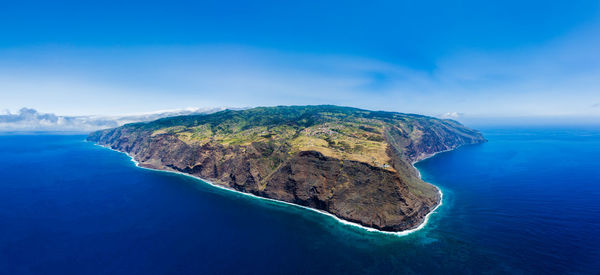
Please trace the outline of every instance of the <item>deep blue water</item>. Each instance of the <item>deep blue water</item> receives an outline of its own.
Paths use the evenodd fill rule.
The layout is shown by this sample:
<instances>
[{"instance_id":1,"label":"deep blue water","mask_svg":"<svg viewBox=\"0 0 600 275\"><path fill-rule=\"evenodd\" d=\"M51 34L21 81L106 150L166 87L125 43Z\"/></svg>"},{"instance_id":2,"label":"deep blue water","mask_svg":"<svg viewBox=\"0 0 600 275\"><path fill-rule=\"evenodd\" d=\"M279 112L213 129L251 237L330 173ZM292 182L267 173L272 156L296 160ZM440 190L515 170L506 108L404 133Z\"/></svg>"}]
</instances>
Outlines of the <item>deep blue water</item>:
<instances>
[{"instance_id":1,"label":"deep blue water","mask_svg":"<svg viewBox=\"0 0 600 275\"><path fill-rule=\"evenodd\" d=\"M600 128L560 129L482 129L489 143L462 147L454 151L441 154L417 164L425 179L441 187L444 192L444 203L423 230L405 237L385 236L342 225L330 218L310 211L255 199L211 187L185 176L137 168L125 155L83 142L83 135L0 135L0 272L7 274L37 273L82 274L227 273L310 273L319 272L342 273L463 273L599 273L600 266Z\"/></svg>"}]
</instances>

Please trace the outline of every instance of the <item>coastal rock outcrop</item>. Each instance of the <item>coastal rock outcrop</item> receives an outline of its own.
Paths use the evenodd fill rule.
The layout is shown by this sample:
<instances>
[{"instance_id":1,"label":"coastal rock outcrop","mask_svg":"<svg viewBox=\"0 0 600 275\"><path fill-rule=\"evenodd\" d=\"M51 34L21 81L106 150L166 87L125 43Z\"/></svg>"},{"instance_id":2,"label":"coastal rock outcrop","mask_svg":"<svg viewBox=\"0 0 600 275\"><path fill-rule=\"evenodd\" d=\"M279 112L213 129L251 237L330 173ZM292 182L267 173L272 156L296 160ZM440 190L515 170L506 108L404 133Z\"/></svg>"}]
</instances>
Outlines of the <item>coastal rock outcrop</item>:
<instances>
[{"instance_id":1,"label":"coastal rock outcrop","mask_svg":"<svg viewBox=\"0 0 600 275\"><path fill-rule=\"evenodd\" d=\"M399 231L417 227L428 213L441 201L436 187L422 181L411 164L440 151L450 150L462 145L484 142L484 137L479 132L467 128L455 121L410 114L370 111L352 108L324 105L320 106L292 106L264 107L238 111L228 110L212 114L172 117L145 123L137 123L91 133L87 140L130 154L143 167L184 172L239 191L326 211L340 218L383 231Z\"/></svg>"}]
</instances>

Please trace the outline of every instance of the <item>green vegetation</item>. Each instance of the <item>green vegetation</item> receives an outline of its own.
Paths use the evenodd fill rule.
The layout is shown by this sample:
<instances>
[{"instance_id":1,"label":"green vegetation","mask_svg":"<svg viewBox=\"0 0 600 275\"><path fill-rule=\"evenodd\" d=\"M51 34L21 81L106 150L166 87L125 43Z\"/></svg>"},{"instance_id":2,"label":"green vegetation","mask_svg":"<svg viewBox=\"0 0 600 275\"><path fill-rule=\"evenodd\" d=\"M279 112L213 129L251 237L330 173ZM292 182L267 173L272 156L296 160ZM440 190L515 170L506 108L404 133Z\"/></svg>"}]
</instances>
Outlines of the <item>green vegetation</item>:
<instances>
[{"instance_id":1,"label":"green vegetation","mask_svg":"<svg viewBox=\"0 0 600 275\"><path fill-rule=\"evenodd\" d=\"M207 143L214 143L226 146L245 146L258 143L269 143L274 146L289 148L290 154L302 151L317 151L326 156L347 160L359 161L389 170L394 170L391 159L387 151L390 144L401 153L408 142L397 137L405 137L414 142L421 140L424 134L423 129L428 124L436 124L447 130L454 131L456 122L448 120L441 120L419 115L377 111L368 111L354 108L323 105L319 106L296 106L262 107L239 111L228 110L208 115L182 116L161 119L150 123L140 123L127 126L151 131L153 136L160 135L174 135L179 139L191 145L203 145ZM395 139L390 133L396 133Z\"/></svg>"},{"instance_id":2,"label":"green vegetation","mask_svg":"<svg viewBox=\"0 0 600 275\"><path fill-rule=\"evenodd\" d=\"M245 146L255 143L271 142L279 146L285 146L290 148L292 153L311 150L319 152L327 156L364 162L391 170L390 159L386 153L387 146L385 142L384 131L385 125L378 116L373 116L373 112L334 106L316 106L312 107L293 107L259 108L242 111L226 111L210 115L167 118L147 124L139 124L141 127L152 130L152 135L175 135L181 140L189 144L201 145L212 142L227 146Z\"/></svg>"}]
</instances>

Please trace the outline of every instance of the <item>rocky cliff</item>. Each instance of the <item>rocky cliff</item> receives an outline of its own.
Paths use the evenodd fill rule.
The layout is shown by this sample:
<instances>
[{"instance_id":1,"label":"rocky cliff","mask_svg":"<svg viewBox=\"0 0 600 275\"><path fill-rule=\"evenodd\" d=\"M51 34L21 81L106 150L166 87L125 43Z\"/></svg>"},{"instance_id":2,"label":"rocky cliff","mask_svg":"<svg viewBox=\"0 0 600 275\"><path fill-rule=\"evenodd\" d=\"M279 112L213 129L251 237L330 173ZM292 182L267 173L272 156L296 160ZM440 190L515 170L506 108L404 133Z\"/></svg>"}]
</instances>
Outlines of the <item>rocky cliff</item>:
<instances>
[{"instance_id":1,"label":"rocky cliff","mask_svg":"<svg viewBox=\"0 0 600 275\"><path fill-rule=\"evenodd\" d=\"M88 140L130 154L144 167L184 172L236 190L327 211L340 218L384 231L399 231L417 227L440 200L437 188L421 180L411 164L439 151L449 150L465 144L481 143L485 140L479 132L466 128L457 122L412 114L381 112L334 106L280 106L234 111L229 110L207 115L180 116L162 119L147 123L130 124L117 128L95 132L89 135Z\"/></svg>"}]
</instances>

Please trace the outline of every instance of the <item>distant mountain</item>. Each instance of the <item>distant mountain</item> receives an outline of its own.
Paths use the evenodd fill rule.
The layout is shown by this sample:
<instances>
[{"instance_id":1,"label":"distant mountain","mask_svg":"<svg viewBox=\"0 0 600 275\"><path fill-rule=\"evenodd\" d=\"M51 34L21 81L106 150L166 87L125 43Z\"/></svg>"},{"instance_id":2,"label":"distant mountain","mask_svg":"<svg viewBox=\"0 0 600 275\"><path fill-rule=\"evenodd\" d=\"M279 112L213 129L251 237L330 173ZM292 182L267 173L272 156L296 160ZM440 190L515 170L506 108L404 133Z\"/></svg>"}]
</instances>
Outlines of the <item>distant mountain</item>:
<instances>
[{"instance_id":1,"label":"distant mountain","mask_svg":"<svg viewBox=\"0 0 600 275\"><path fill-rule=\"evenodd\" d=\"M422 181L412 163L442 151L453 149L461 145L485 142L480 132L466 128L456 121L411 114L365 110L353 108L324 105L320 106L293 106L263 107L237 111L227 110L207 115L194 115L165 118L151 122L130 124L117 128L95 132L89 135L89 140L129 154L144 167L183 172L212 181L216 184L243 192L326 211L340 218L369 227L387 231L398 231L417 227L440 202L441 196L437 188Z\"/></svg>"},{"instance_id":2,"label":"distant mountain","mask_svg":"<svg viewBox=\"0 0 600 275\"><path fill-rule=\"evenodd\" d=\"M129 123L150 121L165 117L181 115L204 114L212 113L223 110L225 108L190 108L178 110L174 110L160 111L151 113L134 115L112 116L60 116L50 113L41 113L34 109L26 108L22 108L17 113L13 114L8 111L0 114L0 131L77 131L86 132L117 127Z\"/></svg>"}]
</instances>

